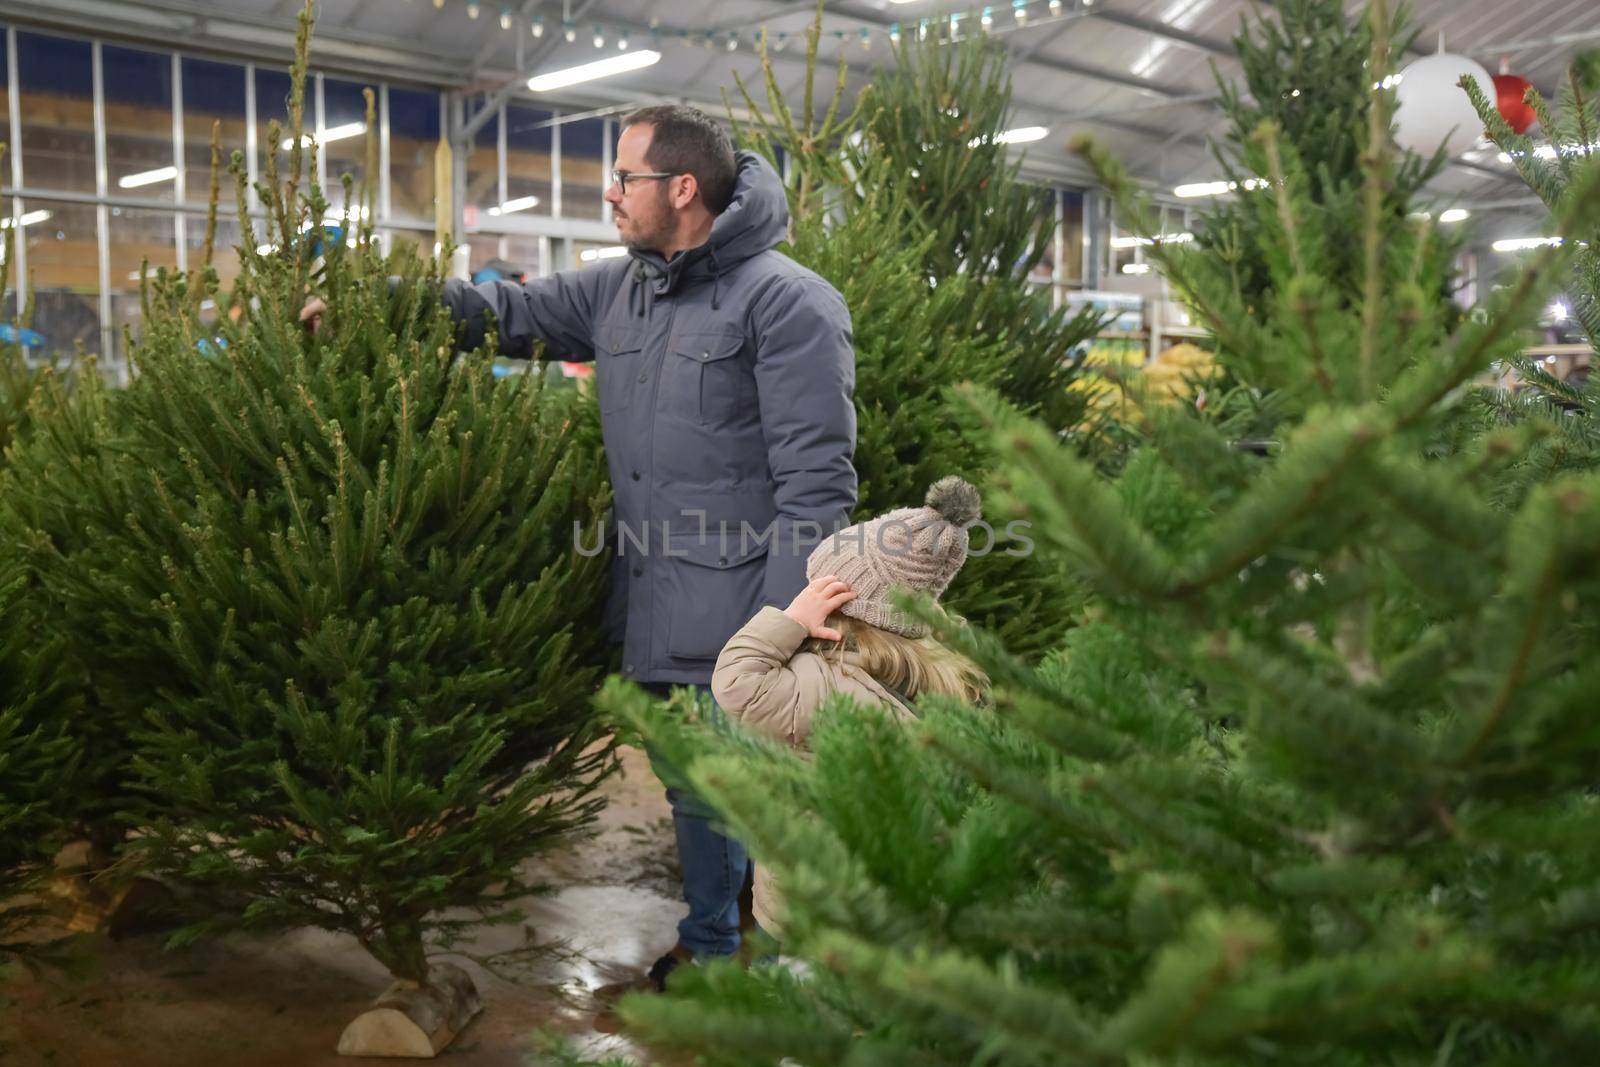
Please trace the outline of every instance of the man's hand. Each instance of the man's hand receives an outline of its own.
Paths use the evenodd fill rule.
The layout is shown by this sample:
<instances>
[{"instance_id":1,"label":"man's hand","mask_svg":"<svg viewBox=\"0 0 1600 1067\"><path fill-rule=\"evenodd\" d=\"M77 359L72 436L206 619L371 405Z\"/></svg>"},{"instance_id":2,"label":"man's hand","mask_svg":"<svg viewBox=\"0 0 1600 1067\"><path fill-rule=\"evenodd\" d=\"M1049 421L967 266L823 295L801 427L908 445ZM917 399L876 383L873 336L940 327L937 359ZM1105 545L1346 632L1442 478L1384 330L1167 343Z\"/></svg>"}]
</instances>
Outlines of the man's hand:
<instances>
[{"instance_id":1,"label":"man's hand","mask_svg":"<svg viewBox=\"0 0 1600 1067\"><path fill-rule=\"evenodd\" d=\"M303 327L314 334L320 329L323 314L326 310L326 304L321 298L312 298L305 304L300 313L300 321Z\"/></svg>"},{"instance_id":2,"label":"man's hand","mask_svg":"<svg viewBox=\"0 0 1600 1067\"><path fill-rule=\"evenodd\" d=\"M825 640L839 641L843 635L837 630L824 625L828 617L849 601L856 597L857 593L835 576L829 575L812 580L795 598L785 611L787 615L807 628L809 636Z\"/></svg>"}]
</instances>

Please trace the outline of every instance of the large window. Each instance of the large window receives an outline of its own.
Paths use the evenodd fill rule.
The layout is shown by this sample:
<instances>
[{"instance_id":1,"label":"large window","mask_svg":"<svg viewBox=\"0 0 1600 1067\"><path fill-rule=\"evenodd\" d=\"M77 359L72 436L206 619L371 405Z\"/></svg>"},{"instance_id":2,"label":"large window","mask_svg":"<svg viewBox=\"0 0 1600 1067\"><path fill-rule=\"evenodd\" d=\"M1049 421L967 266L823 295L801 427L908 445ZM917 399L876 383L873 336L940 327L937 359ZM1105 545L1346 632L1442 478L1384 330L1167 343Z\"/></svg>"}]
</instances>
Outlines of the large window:
<instances>
[{"instance_id":1,"label":"large window","mask_svg":"<svg viewBox=\"0 0 1600 1067\"><path fill-rule=\"evenodd\" d=\"M26 262L35 305L33 326L44 338L45 352L53 354L70 354L80 342L87 353L102 353L96 206L35 198L26 201L26 211L19 221L20 239L26 242Z\"/></svg>"},{"instance_id":2,"label":"large window","mask_svg":"<svg viewBox=\"0 0 1600 1067\"><path fill-rule=\"evenodd\" d=\"M30 187L78 193L96 194L92 64L90 44L27 33L19 33L17 54L21 120L20 141L24 183Z\"/></svg>"},{"instance_id":3,"label":"large window","mask_svg":"<svg viewBox=\"0 0 1600 1067\"><path fill-rule=\"evenodd\" d=\"M103 94L105 117L108 192L173 202L177 178L173 138L173 65L171 56L104 45L102 49Z\"/></svg>"},{"instance_id":4,"label":"large window","mask_svg":"<svg viewBox=\"0 0 1600 1067\"><path fill-rule=\"evenodd\" d=\"M324 102L324 131L326 150L327 172L321 179L326 197L333 211L342 211L345 207L342 177L347 173L352 179L352 215L360 204L369 201L375 210L379 200L376 188L372 188L370 197L366 195L368 142L363 85L326 77L323 84ZM374 89L375 109L381 106ZM375 145L377 133L375 128L372 132ZM371 180L378 181L378 175L374 172Z\"/></svg>"},{"instance_id":5,"label":"large window","mask_svg":"<svg viewBox=\"0 0 1600 1067\"><path fill-rule=\"evenodd\" d=\"M565 123L560 127L562 192L561 214L565 217L598 219L603 217L603 195L610 178L604 173L606 153L605 142L607 124L601 119L586 119Z\"/></svg>"},{"instance_id":6,"label":"large window","mask_svg":"<svg viewBox=\"0 0 1600 1067\"><path fill-rule=\"evenodd\" d=\"M228 170L234 150L243 153L247 148L246 88L245 69L237 66L185 57L182 64L182 94L185 155L186 199L188 203L204 205L209 194L212 134L216 125L221 147L219 166L219 213L226 217L235 214L236 190L232 176Z\"/></svg>"},{"instance_id":7,"label":"large window","mask_svg":"<svg viewBox=\"0 0 1600 1067\"><path fill-rule=\"evenodd\" d=\"M501 213L550 216L553 212L552 157L554 138L550 112L510 103L506 109L507 131L507 201Z\"/></svg>"},{"instance_id":8,"label":"large window","mask_svg":"<svg viewBox=\"0 0 1600 1067\"><path fill-rule=\"evenodd\" d=\"M435 158L440 138L440 95L435 92L390 87L388 92L390 131L390 190L392 212L398 217L422 220L433 220L435 209Z\"/></svg>"},{"instance_id":9,"label":"large window","mask_svg":"<svg viewBox=\"0 0 1600 1067\"><path fill-rule=\"evenodd\" d=\"M176 240L172 214L164 211L130 209L113 207L108 210L109 236L112 350L120 360L128 357L124 331L126 327L137 338L142 332L141 278L147 270L152 284L160 267L173 269L177 266Z\"/></svg>"}]
</instances>

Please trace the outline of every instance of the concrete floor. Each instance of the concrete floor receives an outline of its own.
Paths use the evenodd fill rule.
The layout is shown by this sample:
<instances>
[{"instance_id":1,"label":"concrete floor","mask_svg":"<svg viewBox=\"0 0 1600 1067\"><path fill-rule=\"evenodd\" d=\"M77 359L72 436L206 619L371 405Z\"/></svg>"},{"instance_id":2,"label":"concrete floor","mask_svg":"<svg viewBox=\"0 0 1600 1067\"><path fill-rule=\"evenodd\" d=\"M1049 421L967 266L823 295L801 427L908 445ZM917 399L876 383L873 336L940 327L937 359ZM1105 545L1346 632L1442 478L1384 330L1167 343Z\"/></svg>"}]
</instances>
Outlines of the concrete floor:
<instances>
[{"instance_id":1,"label":"concrete floor","mask_svg":"<svg viewBox=\"0 0 1600 1067\"><path fill-rule=\"evenodd\" d=\"M385 971L348 937L310 928L268 938L236 936L180 950L164 951L159 935L85 941L91 967L85 977L14 975L0 985L0 1061L11 1067L346 1067L397 1061L338 1057L334 1050L343 1027L387 984ZM486 927L445 959L464 967L477 983L485 1008L438 1060L461 1067L520 1067L531 1062L528 1047L532 1032L547 1027L569 1035L593 1052L637 1053L624 1038L596 1033L594 988L637 975L674 942L676 922L685 910L678 896L675 850L666 798L640 752L626 748L621 771L604 788L609 801L595 836L554 857L530 865L531 880L551 886L552 893L526 900L524 926Z\"/></svg>"}]
</instances>

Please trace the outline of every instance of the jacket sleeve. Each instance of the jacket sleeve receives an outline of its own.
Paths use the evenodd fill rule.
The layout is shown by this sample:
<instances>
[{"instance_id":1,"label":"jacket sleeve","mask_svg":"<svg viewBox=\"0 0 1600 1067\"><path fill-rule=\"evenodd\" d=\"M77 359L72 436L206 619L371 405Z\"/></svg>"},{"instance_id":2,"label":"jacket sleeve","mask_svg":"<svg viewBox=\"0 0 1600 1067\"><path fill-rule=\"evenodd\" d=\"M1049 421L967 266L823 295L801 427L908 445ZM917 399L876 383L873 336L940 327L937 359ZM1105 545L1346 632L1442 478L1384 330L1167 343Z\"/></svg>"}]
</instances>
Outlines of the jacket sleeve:
<instances>
[{"instance_id":1,"label":"jacket sleeve","mask_svg":"<svg viewBox=\"0 0 1600 1067\"><path fill-rule=\"evenodd\" d=\"M726 643L716 662L711 681L712 695L726 713L753 729L802 749L807 745L815 713L827 692L827 679L804 668L814 657L794 657L807 633L804 627L777 608L765 607Z\"/></svg>"},{"instance_id":2,"label":"jacket sleeve","mask_svg":"<svg viewBox=\"0 0 1600 1067\"><path fill-rule=\"evenodd\" d=\"M512 358L529 359L536 341L545 344L544 358L572 361L593 361L592 329L605 272L601 268L563 272L521 283L499 280L476 285L457 279L446 280L443 299L460 331L458 344L468 352L483 344L487 328L487 313L492 313L497 324L499 352Z\"/></svg>"},{"instance_id":3,"label":"jacket sleeve","mask_svg":"<svg viewBox=\"0 0 1600 1067\"><path fill-rule=\"evenodd\" d=\"M822 279L812 276L775 285L754 305L755 367L759 410L776 498L775 534L767 560L763 603L785 607L805 584L805 562L815 544L846 524L857 499L857 476L852 462L857 433L854 403L855 365L850 315L841 295Z\"/></svg>"}]
</instances>

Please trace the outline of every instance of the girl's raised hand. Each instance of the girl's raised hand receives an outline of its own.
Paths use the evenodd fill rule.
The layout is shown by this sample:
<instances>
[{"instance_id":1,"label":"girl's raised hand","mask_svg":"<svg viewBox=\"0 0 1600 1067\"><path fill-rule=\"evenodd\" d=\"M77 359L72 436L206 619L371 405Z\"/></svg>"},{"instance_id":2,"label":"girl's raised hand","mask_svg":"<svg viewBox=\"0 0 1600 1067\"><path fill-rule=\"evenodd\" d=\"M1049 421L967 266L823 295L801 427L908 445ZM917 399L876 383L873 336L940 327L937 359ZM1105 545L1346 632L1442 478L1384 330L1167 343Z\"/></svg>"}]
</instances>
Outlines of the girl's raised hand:
<instances>
[{"instance_id":1,"label":"girl's raised hand","mask_svg":"<svg viewBox=\"0 0 1600 1067\"><path fill-rule=\"evenodd\" d=\"M802 590L785 610L786 614L807 628L809 636L825 640L839 641L843 635L837 630L824 625L829 616L858 594L845 583L833 575L825 575L812 581Z\"/></svg>"}]
</instances>

